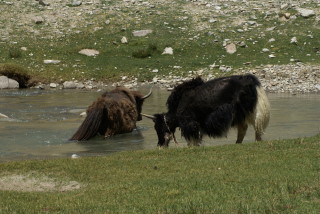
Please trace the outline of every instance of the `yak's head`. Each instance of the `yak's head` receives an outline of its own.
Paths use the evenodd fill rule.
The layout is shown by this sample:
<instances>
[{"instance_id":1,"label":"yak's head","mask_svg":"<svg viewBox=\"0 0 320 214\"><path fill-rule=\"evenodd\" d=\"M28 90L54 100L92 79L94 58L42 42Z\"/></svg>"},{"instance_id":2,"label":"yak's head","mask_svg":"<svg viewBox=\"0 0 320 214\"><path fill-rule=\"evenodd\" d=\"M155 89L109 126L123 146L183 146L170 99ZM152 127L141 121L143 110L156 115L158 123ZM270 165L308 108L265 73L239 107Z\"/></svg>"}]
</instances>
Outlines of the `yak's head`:
<instances>
[{"instance_id":1,"label":"yak's head","mask_svg":"<svg viewBox=\"0 0 320 214\"><path fill-rule=\"evenodd\" d=\"M176 127L173 118L168 115L169 114L163 113L161 114L150 115L142 114L142 115L149 118L153 120L155 129L158 137L158 146L161 147L168 147L169 144L172 139L176 142L174 134Z\"/></svg>"},{"instance_id":2,"label":"yak's head","mask_svg":"<svg viewBox=\"0 0 320 214\"><path fill-rule=\"evenodd\" d=\"M137 112L138 114L137 121L141 121L142 119L141 113L142 111L142 107L145 100L146 99L151 96L152 92L152 88L151 88L148 94L144 95L143 95L138 91L131 91L132 94L135 100Z\"/></svg>"}]
</instances>

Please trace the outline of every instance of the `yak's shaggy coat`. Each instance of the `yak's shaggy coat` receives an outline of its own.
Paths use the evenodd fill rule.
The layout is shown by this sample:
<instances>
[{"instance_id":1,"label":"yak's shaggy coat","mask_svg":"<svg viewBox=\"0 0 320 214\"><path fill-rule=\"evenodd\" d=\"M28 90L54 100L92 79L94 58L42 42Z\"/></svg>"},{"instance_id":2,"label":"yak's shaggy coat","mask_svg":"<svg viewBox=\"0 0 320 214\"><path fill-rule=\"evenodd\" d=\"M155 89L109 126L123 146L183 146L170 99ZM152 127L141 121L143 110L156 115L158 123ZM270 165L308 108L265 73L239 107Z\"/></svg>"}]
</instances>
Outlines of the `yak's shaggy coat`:
<instances>
[{"instance_id":1,"label":"yak's shaggy coat","mask_svg":"<svg viewBox=\"0 0 320 214\"><path fill-rule=\"evenodd\" d=\"M108 137L118 134L131 132L136 126L136 121L142 120L141 115L142 106L145 98L147 98L151 93L147 96L143 96L140 92L136 91L130 91L123 87L119 87L109 92L106 92L88 107L87 112L86 110L87 115L83 122L75 134L71 138L70 140L75 140L80 141L87 140L93 137L98 134Z\"/></svg>"},{"instance_id":2,"label":"yak's shaggy coat","mask_svg":"<svg viewBox=\"0 0 320 214\"><path fill-rule=\"evenodd\" d=\"M187 140L189 145L200 145L203 135L207 135L210 137L222 137L227 135L228 130L232 127L237 127L238 131L237 144L242 142L247 130L248 124L254 125L256 141L260 141L261 137L269 122L269 112L270 106L266 95L258 79L254 75L246 75L232 76L219 78L206 82L199 77L186 82L176 87L168 98L167 102L168 112L161 114L156 114L152 117L155 123L155 128L158 135L158 146L168 146L169 141L174 137L174 133L177 127L181 128L181 133Z\"/></svg>"}]
</instances>

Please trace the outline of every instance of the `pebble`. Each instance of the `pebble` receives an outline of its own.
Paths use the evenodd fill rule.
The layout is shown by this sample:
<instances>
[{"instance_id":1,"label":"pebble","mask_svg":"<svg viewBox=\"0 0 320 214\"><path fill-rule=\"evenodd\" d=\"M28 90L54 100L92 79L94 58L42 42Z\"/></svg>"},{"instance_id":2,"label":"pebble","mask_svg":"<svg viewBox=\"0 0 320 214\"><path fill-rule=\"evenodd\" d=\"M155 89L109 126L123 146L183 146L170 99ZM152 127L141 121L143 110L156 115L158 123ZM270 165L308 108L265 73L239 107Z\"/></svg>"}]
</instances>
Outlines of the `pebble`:
<instances>
[{"instance_id":1,"label":"pebble","mask_svg":"<svg viewBox=\"0 0 320 214\"><path fill-rule=\"evenodd\" d=\"M76 154L72 154L71 157L72 159L76 159L81 157L80 156Z\"/></svg>"}]
</instances>

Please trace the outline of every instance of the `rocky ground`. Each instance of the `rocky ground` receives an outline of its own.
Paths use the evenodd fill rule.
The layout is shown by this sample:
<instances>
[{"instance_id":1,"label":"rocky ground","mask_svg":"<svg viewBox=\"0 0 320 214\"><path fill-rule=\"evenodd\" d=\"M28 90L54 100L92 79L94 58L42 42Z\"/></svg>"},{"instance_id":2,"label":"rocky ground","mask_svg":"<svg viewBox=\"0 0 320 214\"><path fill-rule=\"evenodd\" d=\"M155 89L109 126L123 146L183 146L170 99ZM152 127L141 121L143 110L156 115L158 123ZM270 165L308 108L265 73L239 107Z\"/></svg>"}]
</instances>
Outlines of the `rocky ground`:
<instances>
[{"instance_id":1,"label":"rocky ground","mask_svg":"<svg viewBox=\"0 0 320 214\"><path fill-rule=\"evenodd\" d=\"M293 94L302 93L316 93L320 92L320 66L315 66L300 64L292 64L290 65L271 65L259 67L249 70L241 70L236 74L243 74L250 73L256 75L260 80L265 90L272 93L289 93ZM107 84L102 82L90 81L83 82L75 81L67 81L62 84L52 83L45 85L42 84L35 86L35 88L46 89L103 89L118 86L125 86L129 88L134 88L146 85L154 85L158 87L170 90L175 86L198 75L202 76L203 78L207 80L215 78L208 70L200 70L195 72L191 72L188 77L174 76L174 75L166 77L155 77L151 82L138 82L137 79L127 81L125 76L122 81L111 84Z\"/></svg>"},{"instance_id":2,"label":"rocky ground","mask_svg":"<svg viewBox=\"0 0 320 214\"><path fill-rule=\"evenodd\" d=\"M0 8L1 12L0 21L0 25L5 26L0 28L0 44L4 42L14 42L19 35L16 34L17 30L31 35L50 38L55 37L64 37L69 34L74 33L80 29L95 26L93 30L100 27L94 24L96 16L100 14L115 14L128 8L134 8L135 14L139 14L148 9L157 8L158 5L163 4L166 0L125 0L121 1L101 0L74 0L67 2L60 0L56 1L50 0L38 0L30 1L20 0L16 1L4 0L0 0ZM266 16L276 11L278 12L287 8L302 8L306 5L314 4L320 6L319 0L298 0L282 1L274 0L264 1L242 0L186 0L187 3L184 9L193 15L194 30L200 30L206 27L206 23L200 18L207 15L213 17L208 22L215 22L221 16L230 17L220 21L230 24L236 24L241 21L241 14L247 11L254 10L258 10L265 11ZM272 65L260 66L253 69L241 69L233 72L241 74L244 73L252 73L258 76L266 90L270 92L311 93L320 92L320 66L314 65L308 65L298 62L287 65ZM207 79L215 78L216 76L210 72L210 68L206 68L198 71L191 71L187 77L174 76L156 77L150 82L139 83L136 79L128 78L124 76L121 81L111 85L124 85L131 88L142 84L155 84L161 87L170 89L181 82L196 75L200 75ZM40 88L84 88L89 89L102 88L107 87L105 83L97 82L92 80L84 82L72 81L67 81L62 84L55 83L51 83L47 85L40 84L35 87ZM320 9L317 7L306 11L301 11L301 16L317 16L316 20L320 21ZM231 16L235 11L239 14L238 20ZM106 19L103 24L108 25L112 20ZM134 15L137 19L137 15L129 13L127 18ZM165 3L175 5L174 1ZM39 27L38 23L44 23ZM119 19L124 18L118 16Z\"/></svg>"}]
</instances>

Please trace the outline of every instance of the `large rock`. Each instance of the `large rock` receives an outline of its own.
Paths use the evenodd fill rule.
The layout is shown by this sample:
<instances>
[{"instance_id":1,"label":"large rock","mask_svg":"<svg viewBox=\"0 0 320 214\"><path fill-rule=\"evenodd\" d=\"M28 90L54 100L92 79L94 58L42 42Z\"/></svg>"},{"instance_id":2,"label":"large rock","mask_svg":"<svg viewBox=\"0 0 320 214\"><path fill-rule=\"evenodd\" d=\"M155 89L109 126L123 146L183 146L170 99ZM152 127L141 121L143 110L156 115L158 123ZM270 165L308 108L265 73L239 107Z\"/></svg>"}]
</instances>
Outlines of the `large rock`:
<instances>
[{"instance_id":1,"label":"large rock","mask_svg":"<svg viewBox=\"0 0 320 214\"><path fill-rule=\"evenodd\" d=\"M19 83L15 80L9 78L5 76L0 76L0 89L18 89L19 87Z\"/></svg>"},{"instance_id":2,"label":"large rock","mask_svg":"<svg viewBox=\"0 0 320 214\"><path fill-rule=\"evenodd\" d=\"M63 84L63 88L66 89L81 89L85 88L85 85L83 83L79 82L69 81L65 81Z\"/></svg>"},{"instance_id":3,"label":"large rock","mask_svg":"<svg viewBox=\"0 0 320 214\"><path fill-rule=\"evenodd\" d=\"M133 36L140 37L146 36L147 35L153 32L152 30L136 30L138 31L134 31L132 32Z\"/></svg>"},{"instance_id":4,"label":"large rock","mask_svg":"<svg viewBox=\"0 0 320 214\"><path fill-rule=\"evenodd\" d=\"M225 48L227 52L227 53L232 54L234 54L237 50L236 45L233 43L229 43L231 44L227 44L225 47Z\"/></svg>"},{"instance_id":5,"label":"large rock","mask_svg":"<svg viewBox=\"0 0 320 214\"><path fill-rule=\"evenodd\" d=\"M162 54L165 55L173 55L173 48L169 47L166 47L163 52Z\"/></svg>"},{"instance_id":6,"label":"large rock","mask_svg":"<svg viewBox=\"0 0 320 214\"><path fill-rule=\"evenodd\" d=\"M302 8L298 8L297 10L300 14L302 17L307 18L308 18L315 15L315 14L314 10Z\"/></svg>"},{"instance_id":7,"label":"large rock","mask_svg":"<svg viewBox=\"0 0 320 214\"><path fill-rule=\"evenodd\" d=\"M87 56L95 56L99 54L99 51L98 51L94 49L81 49L83 50L79 51L79 53Z\"/></svg>"},{"instance_id":8,"label":"large rock","mask_svg":"<svg viewBox=\"0 0 320 214\"><path fill-rule=\"evenodd\" d=\"M63 84L63 88L66 89L76 89L77 88L77 84L75 82L71 81L65 81Z\"/></svg>"}]
</instances>

